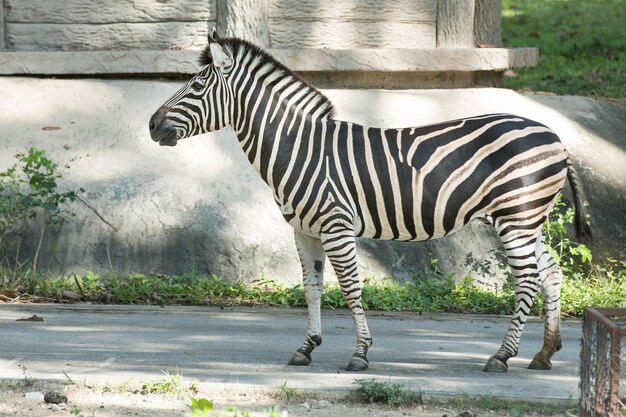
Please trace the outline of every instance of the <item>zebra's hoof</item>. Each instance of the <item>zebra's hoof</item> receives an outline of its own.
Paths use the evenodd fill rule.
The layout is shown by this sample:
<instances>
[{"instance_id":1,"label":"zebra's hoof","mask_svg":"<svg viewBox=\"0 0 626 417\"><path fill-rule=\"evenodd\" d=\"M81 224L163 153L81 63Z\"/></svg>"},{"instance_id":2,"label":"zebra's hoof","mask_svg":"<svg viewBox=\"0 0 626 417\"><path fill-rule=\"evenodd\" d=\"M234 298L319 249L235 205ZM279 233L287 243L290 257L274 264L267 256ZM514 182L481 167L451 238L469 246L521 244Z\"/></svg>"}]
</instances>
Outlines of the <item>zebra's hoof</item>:
<instances>
[{"instance_id":1,"label":"zebra's hoof","mask_svg":"<svg viewBox=\"0 0 626 417\"><path fill-rule=\"evenodd\" d=\"M311 359L310 355L306 355L302 352L296 351L292 356L288 364L288 365L293 366L306 366L310 364L312 360Z\"/></svg>"},{"instance_id":2,"label":"zebra's hoof","mask_svg":"<svg viewBox=\"0 0 626 417\"><path fill-rule=\"evenodd\" d=\"M552 367L551 361L548 359L542 358L538 358L536 355L531 362L528 367L528 369L535 370L550 370Z\"/></svg>"},{"instance_id":3,"label":"zebra's hoof","mask_svg":"<svg viewBox=\"0 0 626 417\"><path fill-rule=\"evenodd\" d=\"M366 358L359 356L354 355L351 359L349 363L346 368L347 371L362 371L367 369L369 365L369 364Z\"/></svg>"},{"instance_id":4,"label":"zebra's hoof","mask_svg":"<svg viewBox=\"0 0 626 417\"><path fill-rule=\"evenodd\" d=\"M484 372L488 372L501 373L507 372L508 368L508 366L506 363L499 359L494 356L492 356L487 362L483 369Z\"/></svg>"}]
</instances>

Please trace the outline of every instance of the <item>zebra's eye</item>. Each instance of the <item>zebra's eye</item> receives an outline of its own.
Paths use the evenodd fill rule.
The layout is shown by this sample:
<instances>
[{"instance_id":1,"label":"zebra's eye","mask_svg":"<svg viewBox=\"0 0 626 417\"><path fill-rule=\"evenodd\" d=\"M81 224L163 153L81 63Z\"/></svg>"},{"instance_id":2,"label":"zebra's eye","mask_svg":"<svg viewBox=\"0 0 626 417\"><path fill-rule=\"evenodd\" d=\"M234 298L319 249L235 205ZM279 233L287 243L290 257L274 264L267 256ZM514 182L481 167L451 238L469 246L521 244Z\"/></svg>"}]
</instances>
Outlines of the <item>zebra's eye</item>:
<instances>
[{"instance_id":1,"label":"zebra's eye","mask_svg":"<svg viewBox=\"0 0 626 417\"><path fill-rule=\"evenodd\" d=\"M205 84L206 84L206 80L202 78L197 78L191 85L191 86L194 90L198 91L204 88Z\"/></svg>"}]
</instances>

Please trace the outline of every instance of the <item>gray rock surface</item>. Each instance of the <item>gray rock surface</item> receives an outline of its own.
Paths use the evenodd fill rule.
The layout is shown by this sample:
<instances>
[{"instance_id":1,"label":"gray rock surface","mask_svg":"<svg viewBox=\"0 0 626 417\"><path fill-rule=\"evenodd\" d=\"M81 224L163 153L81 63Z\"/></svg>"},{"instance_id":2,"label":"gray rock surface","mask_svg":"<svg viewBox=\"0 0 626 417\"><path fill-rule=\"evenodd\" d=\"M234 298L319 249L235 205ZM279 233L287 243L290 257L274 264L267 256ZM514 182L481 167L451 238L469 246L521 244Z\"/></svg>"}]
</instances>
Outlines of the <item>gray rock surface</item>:
<instances>
[{"instance_id":1,"label":"gray rock surface","mask_svg":"<svg viewBox=\"0 0 626 417\"><path fill-rule=\"evenodd\" d=\"M162 148L150 141L147 125L151 113L180 87L178 82L81 79L0 78L0 108L4 109L0 119L0 171L12 164L14 155L32 146L47 149L49 156L62 163L77 157L64 177L63 188L86 188L86 198L116 229L107 226L85 207L75 206L77 216L64 226L48 228L40 256L39 269L66 272L83 270L179 274L193 269L201 273L214 273L228 280L272 278L293 284L301 279L291 228L283 220L269 190L244 158L231 129L186 140L174 148ZM502 89L467 89L463 90L419 90L399 92L376 90L326 90L338 109L338 117L374 126L411 126L489 112L512 112L538 120L555 129L571 152L587 187L596 240L591 248L621 259L625 258L626 200L626 106L588 98L524 95ZM469 273L488 283L502 276L498 266L503 256L490 227L474 223L452 237L428 243L360 242L361 273L381 278L390 274L400 279L411 278L411 271L429 265L429 253L440 260L440 268L460 278ZM31 225L20 242L20 260L32 257L38 232L36 225ZM56 130L42 129L49 126L60 127Z\"/></svg>"}]
</instances>

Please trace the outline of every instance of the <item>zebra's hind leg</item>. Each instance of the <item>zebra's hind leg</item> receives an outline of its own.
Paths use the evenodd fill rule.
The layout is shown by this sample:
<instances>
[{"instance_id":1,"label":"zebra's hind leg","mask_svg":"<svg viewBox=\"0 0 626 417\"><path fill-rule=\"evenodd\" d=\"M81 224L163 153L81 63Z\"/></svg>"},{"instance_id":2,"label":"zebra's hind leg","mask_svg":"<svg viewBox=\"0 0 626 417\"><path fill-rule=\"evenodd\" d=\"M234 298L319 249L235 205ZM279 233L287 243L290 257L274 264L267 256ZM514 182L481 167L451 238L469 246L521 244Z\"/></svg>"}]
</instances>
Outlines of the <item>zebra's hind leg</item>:
<instances>
[{"instance_id":1,"label":"zebra's hind leg","mask_svg":"<svg viewBox=\"0 0 626 417\"><path fill-rule=\"evenodd\" d=\"M322 245L336 273L341 290L347 305L351 311L356 330L356 348L345 370L352 371L360 371L368 368L367 352L372 343L371 335L367 324L361 299L362 287L358 274L357 265L356 244L354 231L341 223L330 227L322 233Z\"/></svg>"},{"instance_id":2,"label":"zebra's hind leg","mask_svg":"<svg viewBox=\"0 0 626 417\"><path fill-rule=\"evenodd\" d=\"M506 335L499 350L488 360L483 370L487 372L506 372L508 369L507 360L517 355L521 336L531 307L535 297L539 290L539 274L537 268L537 262L535 254L535 244L538 232L532 235L518 233L524 229L509 227L498 230L505 247L510 268L514 278L515 290L515 310Z\"/></svg>"},{"instance_id":3,"label":"zebra's hind leg","mask_svg":"<svg viewBox=\"0 0 626 417\"><path fill-rule=\"evenodd\" d=\"M305 366L311 363L311 353L315 347L319 346L322 342L321 331L321 297L323 289L323 279L325 258L325 254L320 239L303 234L295 230L294 236L303 272L303 282L305 297L307 304L308 314L307 329L305 339L301 347L297 349L289 361L289 365L298 366Z\"/></svg>"},{"instance_id":4,"label":"zebra's hind leg","mask_svg":"<svg viewBox=\"0 0 626 417\"><path fill-rule=\"evenodd\" d=\"M529 366L530 369L539 370L546 370L551 369L552 365L550 360L553 354L561 349L560 322L560 314L561 308L560 301L560 290L562 279L562 272L545 247L539 235L536 247L536 255L537 259L542 291L544 296L544 307L545 319L544 340L542 348L534 357Z\"/></svg>"}]
</instances>

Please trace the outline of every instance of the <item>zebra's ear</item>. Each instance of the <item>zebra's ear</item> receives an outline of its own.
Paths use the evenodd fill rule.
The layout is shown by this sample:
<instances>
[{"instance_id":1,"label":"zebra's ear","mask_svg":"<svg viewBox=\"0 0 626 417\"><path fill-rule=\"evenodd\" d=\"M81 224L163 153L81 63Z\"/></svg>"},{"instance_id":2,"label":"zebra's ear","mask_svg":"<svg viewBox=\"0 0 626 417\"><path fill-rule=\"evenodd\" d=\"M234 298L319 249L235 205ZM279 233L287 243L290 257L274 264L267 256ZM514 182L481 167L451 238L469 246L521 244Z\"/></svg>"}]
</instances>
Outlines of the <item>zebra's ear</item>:
<instances>
[{"instance_id":1,"label":"zebra's ear","mask_svg":"<svg viewBox=\"0 0 626 417\"><path fill-rule=\"evenodd\" d=\"M215 27L214 27L209 31L208 38L208 43L210 44L216 42L214 43L218 43L222 40L221 39L217 33L217 31Z\"/></svg>"},{"instance_id":2,"label":"zebra's ear","mask_svg":"<svg viewBox=\"0 0 626 417\"><path fill-rule=\"evenodd\" d=\"M224 50L220 44L213 42L208 45L210 49L213 62L216 67L224 69L228 68L233 65L233 60L229 53Z\"/></svg>"}]
</instances>

